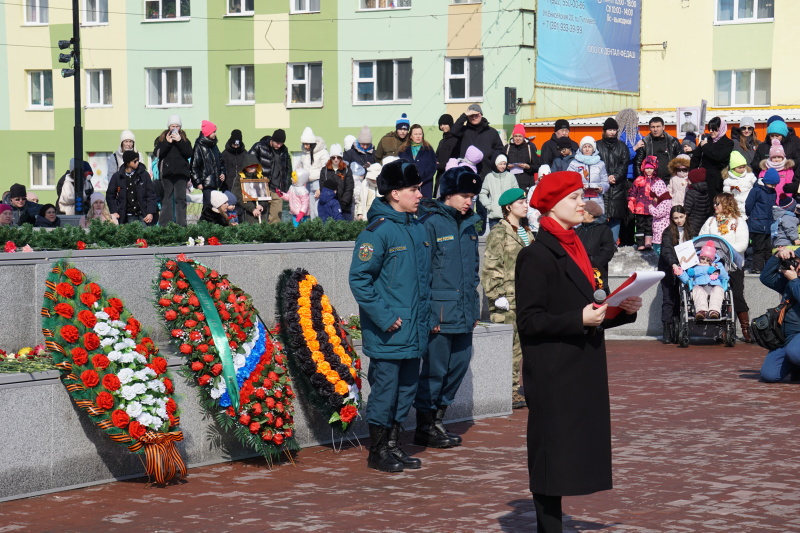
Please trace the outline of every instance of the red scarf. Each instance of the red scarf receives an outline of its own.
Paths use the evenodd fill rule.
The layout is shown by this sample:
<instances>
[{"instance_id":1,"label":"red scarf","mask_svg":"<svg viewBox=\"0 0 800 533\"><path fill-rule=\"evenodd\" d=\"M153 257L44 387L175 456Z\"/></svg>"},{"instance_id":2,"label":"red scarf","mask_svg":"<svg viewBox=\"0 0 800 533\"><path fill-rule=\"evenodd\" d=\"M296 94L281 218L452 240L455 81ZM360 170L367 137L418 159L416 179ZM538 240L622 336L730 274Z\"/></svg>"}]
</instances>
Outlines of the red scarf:
<instances>
[{"instance_id":1,"label":"red scarf","mask_svg":"<svg viewBox=\"0 0 800 533\"><path fill-rule=\"evenodd\" d=\"M594 271L582 242L573 229L565 229L554 219L548 216L542 216L540 219L540 227L543 228L555 237L569 256L570 256L584 274L592 286L593 291L596 287L595 282Z\"/></svg>"}]
</instances>

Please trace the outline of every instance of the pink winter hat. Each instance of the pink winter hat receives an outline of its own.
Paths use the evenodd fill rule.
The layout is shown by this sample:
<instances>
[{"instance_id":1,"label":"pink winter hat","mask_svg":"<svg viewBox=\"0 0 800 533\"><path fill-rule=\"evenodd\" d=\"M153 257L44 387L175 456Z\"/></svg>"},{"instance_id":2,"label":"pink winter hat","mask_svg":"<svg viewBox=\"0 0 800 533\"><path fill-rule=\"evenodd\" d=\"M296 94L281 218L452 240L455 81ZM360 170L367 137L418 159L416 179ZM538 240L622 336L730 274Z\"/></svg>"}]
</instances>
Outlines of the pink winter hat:
<instances>
[{"instance_id":1,"label":"pink winter hat","mask_svg":"<svg viewBox=\"0 0 800 533\"><path fill-rule=\"evenodd\" d=\"M513 129L512 134L513 135L520 134L524 136L526 135L525 127L521 124L516 124Z\"/></svg>"},{"instance_id":2,"label":"pink winter hat","mask_svg":"<svg viewBox=\"0 0 800 533\"><path fill-rule=\"evenodd\" d=\"M769 158L777 156L784 158L786 158L784 149L782 145L778 139L772 139L772 145L769 151Z\"/></svg>"},{"instance_id":3,"label":"pink winter hat","mask_svg":"<svg viewBox=\"0 0 800 533\"><path fill-rule=\"evenodd\" d=\"M208 137L217 130L216 125L209 121L203 120L201 124L201 132L203 136Z\"/></svg>"},{"instance_id":4,"label":"pink winter hat","mask_svg":"<svg viewBox=\"0 0 800 533\"><path fill-rule=\"evenodd\" d=\"M699 254L699 257L705 257L713 261L716 256L716 247L714 241L708 240L703 246Z\"/></svg>"}]
</instances>

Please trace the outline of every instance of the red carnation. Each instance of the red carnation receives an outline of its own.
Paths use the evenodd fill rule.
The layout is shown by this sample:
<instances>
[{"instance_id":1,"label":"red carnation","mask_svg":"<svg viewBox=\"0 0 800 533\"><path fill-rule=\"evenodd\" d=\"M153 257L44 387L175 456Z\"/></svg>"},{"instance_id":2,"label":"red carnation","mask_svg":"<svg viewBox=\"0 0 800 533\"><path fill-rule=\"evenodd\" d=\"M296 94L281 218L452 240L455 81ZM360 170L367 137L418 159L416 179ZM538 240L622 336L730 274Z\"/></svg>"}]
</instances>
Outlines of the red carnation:
<instances>
[{"instance_id":1,"label":"red carnation","mask_svg":"<svg viewBox=\"0 0 800 533\"><path fill-rule=\"evenodd\" d=\"M184 315L188 315L191 311L189 307L188 307L183 306L179 308L179 311Z\"/></svg>"},{"instance_id":2,"label":"red carnation","mask_svg":"<svg viewBox=\"0 0 800 533\"><path fill-rule=\"evenodd\" d=\"M239 417L239 421L241 425L247 426L251 423L251 418L248 414L244 414Z\"/></svg>"},{"instance_id":3,"label":"red carnation","mask_svg":"<svg viewBox=\"0 0 800 533\"><path fill-rule=\"evenodd\" d=\"M86 364L88 360L88 356L87 352L83 349L79 347L76 347L71 350L71 354L73 359L73 364L81 366Z\"/></svg>"},{"instance_id":4,"label":"red carnation","mask_svg":"<svg viewBox=\"0 0 800 533\"><path fill-rule=\"evenodd\" d=\"M59 331L60 335L69 343L75 343L78 339L79 333L76 327L70 324L69 324L62 327Z\"/></svg>"},{"instance_id":5,"label":"red carnation","mask_svg":"<svg viewBox=\"0 0 800 533\"><path fill-rule=\"evenodd\" d=\"M275 421L275 427L280 428L283 426L284 422L282 418L280 417L278 417Z\"/></svg>"},{"instance_id":6,"label":"red carnation","mask_svg":"<svg viewBox=\"0 0 800 533\"><path fill-rule=\"evenodd\" d=\"M181 353L186 354L190 354L192 351L192 346L188 344L184 343L180 345L179 349Z\"/></svg>"},{"instance_id":7,"label":"red carnation","mask_svg":"<svg viewBox=\"0 0 800 533\"><path fill-rule=\"evenodd\" d=\"M268 379L270 378L265 378L263 381L263 386L268 389L272 388L273 384L272 380Z\"/></svg>"},{"instance_id":8,"label":"red carnation","mask_svg":"<svg viewBox=\"0 0 800 533\"><path fill-rule=\"evenodd\" d=\"M96 405L100 408L105 410L109 410L113 407L114 403L114 399L110 392L102 391L97 394L96 400Z\"/></svg>"},{"instance_id":9,"label":"red carnation","mask_svg":"<svg viewBox=\"0 0 800 533\"><path fill-rule=\"evenodd\" d=\"M221 244L218 238L214 236L211 236L207 241L208 245L216 246Z\"/></svg>"},{"instance_id":10,"label":"red carnation","mask_svg":"<svg viewBox=\"0 0 800 533\"><path fill-rule=\"evenodd\" d=\"M85 250L86 246L85 242L81 241L77 241L76 244L76 249L79 250Z\"/></svg>"},{"instance_id":11,"label":"red carnation","mask_svg":"<svg viewBox=\"0 0 800 533\"><path fill-rule=\"evenodd\" d=\"M276 390L274 393L274 397L277 399L279 399L282 397L282 393L280 390Z\"/></svg>"},{"instance_id":12,"label":"red carnation","mask_svg":"<svg viewBox=\"0 0 800 533\"><path fill-rule=\"evenodd\" d=\"M275 406L275 408L278 412L282 413L284 410L284 404L281 402L277 402Z\"/></svg>"},{"instance_id":13,"label":"red carnation","mask_svg":"<svg viewBox=\"0 0 800 533\"><path fill-rule=\"evenodd\" d=\"M59 303L54 306L55 313L61 316L66 319L71 319L74 315L74 310L72 306L66 303Z\"/></svg>"},{"instance_id":14,"label":"red carnation","mask_svg":"<svg viewBox=\"0 0 800 533\"><path fill-rule=\"evenodd\" d=\"M177 294L173 296L172 301L177 304L179 304L182 302L183 298L181 295Z\"/></svg>"},{"instance_id":15,"label":"red carnation","mask_svg":"<svg viewBox=\"0 0 800 533\"><path fill-rule=\"evenodd\" d=\"M170 309L171 310L167 310L164 316L167 321L172 321L176 319L177 318L177 314L174 310Z\"/></svg>"},{"instance_id":16,"label":"red carnation","mask_svg":"<svg viewBox=\"0 0 800 533\"><path fill-rule=\"evenodd\" d=\"M212 379L210 375L206 374L205 374L198 379L198 384L202 386L208 384L211 379Z\"/></svg>"},{"instance_id":17,"label":"red carnation","mask_svg":"<svg viewBox=\"0 0 800 533\"><path fill-rule=\"evenodd\" d=\"M215 279L217 279L219 276L218 272L216 270L212 270L210 274L210 278Z\"/></svg>"},{"instance_id":18,"label":"red carnation","mask_svg":"<svg viewBox=\"0 0 800 533\"><path fill-rule=\"evenodd\" d=\"M196 307L200 305L200 302L197 296L193 295L191 297L190 295L188 302L190 306Z\"/></svg>"},{"instance_id":19,"label":"red carnation","mask_svg":"<svg viewBox=\"0 0 800 533\"><path fill-rule=\"evenodd\" d=\"M165 374L167 370L167 361L162 357L154 357L151 362L150 367L155 371L157 375Z\"/></svg>"},{"instance_id":20,"label":"red carnation","mask_svg":"<svg viewBox=\"0 0 800 533\"><path fill-rule=\"evenodd\" d=\"M113 320L119 320L120 318L120 312L114 308L110 306L108 306L103 309L106 314L108 314L110 319Z\"/></svg>"},{"instance_id":21,"label":"red carnation","mask_svg":"<svg viewBox=\"0 0 800 533\"><path fill-rule=\"evenodd\" d=\"M274 408L276 403L274 399L272 397L268 397L265 399L265 403L266 405L269 409L273 409Z\"/></svg>"},{"instance_id":22,"label":"red carnation","mask_svg":"<svg viewBox=\"0 0 800 533\"><path fill-rule=\"evenodd\" d=\"M162 279L159 284L159 288L164 291L170 290L169 289L171 285L169 280L166 280Z\"/></svg>"},{"instance_id":23,"label":"red carnation","mask_svg":"<svg viewBox=\"0 0 800 533\"><path fill-rule=\"evenodd\" d=\"M259 400L263 400L266 398L266 394L264 390L260 388L255 391L255 395Z\"/></svg>"},{"instance_id":24,"label":"red carnation","mask_svg":"<svg viewBox=\"0 0 800 533\"><path fill-rule=\"evenodd\" d=\"M182 336L183 334L183 330L181 329L172 329L171 332L171 336L177 338Z\"/></svg>"},{"instance_id":25,"label":"red carnation","mask_svg":"<svg viewBox=\"0 0 800 533\"><path fill-rule=\"evenodd\" d=\"M216 376L218 376L222 371L222 364L217 363L211 367L211 372Z\"/></svg>"},{"instance_id":26,"label":"red carnation","mask_svg":"<svg viewBox=\"0 0 800 533\"><path fill-rule=\"evenodd\" d=\"M204 370L202 369L206 366L201 362L199 361L195 361L191 363L191 369L196 372L199 371Z\"/></svg>"},{"instance_id":27,"label":"red carnation","mask_svg":"<svg viewBox=\"0 0 800 533\"><path fill-rule=\"evenodd\" d=\"M356 416L358 412L357 408L352 405L345 405L340 411L340 418L342 422L346 423L350 423Z\"/></svg>"},{"instance_id":28,"label":"red carnation","mask_svg":"<svg viewBox=\"0 0 800 533\"><path fill-rule=\"evenodd\" d=\"M262 404L260 403L255 403L252 407L252 409L255 415L259 416L261 415L263 411Z\"/></svg>"},{"instance_id":29,"label":"red carnation","mask_svg":"<svg viewBox=\"0 0 800 533\"><path fill-rule=\"evenodd\" d=\"M270 429L266 430L262 436L262 439L265 441L271 441L273 438L273 434L272 430L268 430Z\"/></svg>"},{"instance_id":30,"label":"red carnation","mask_svg":"<svg viewBox=\"0 0 800 533\"><path fill-rule=\"evenodd\" d=\"M267 377L270 379L274 381L278 381L280 379L278 375L273 371L270 371Z\"/></svg>"},{"instance_id":31,"label":"red carnation","mask_svg":"<svg viewBox=\"0 0 800 533\"><path fill-rule=\"evenodd\" d=\"M287 438L291 438L293 434L293 429L291 428L286 428L284 431L285 435Z\"/></svg>"},{"instance_id":32,"label":"red carnation","mask_svg":"<svg viewBox=\"0 0 800 533\"><path fill-rule=\"evenodd\" d=\"M277 364L282 365L283 363L283 355L279 353L275 356L275 360Z\"/></svg>"},{"instance_id":33,"label":"red carnation","mask_svg":"<svg viewBox=\"0 0 800 533\"><path fill-rule=\"evenodd\" d=\"M167 412L170 413L174 413L176 412L178 407L176 402L171 398L169 398L166 403L165 407Z\"/></svg>"},{"instance_id":34,"label":"red carnation","mask_svg":"<svg viewBox=\"0 0 800 533\"><path fill-rule=\"evenodd\" d=\"M80 299L83 304L87 307L92 307L93 305L97 300L97 298L91 293L85 292L80 295Z\"/></svg>"},{"instance_id":35,"label":"red carnation","mask_svg":"<svg viewBox=\"0 0 800 533\"><path fill-rule=\"evenodd\" d=\"M106 374L102 380L103 386L107 389L111 391L115 391L119 389L121 385L119 378L114 374Z\"/></svg>"},{"instance_id":36,"label":"red carnation","mask_svg":"<svg viewBox=\"0 0 800 533\"><path fill-rule=\"evenodd\" d=\"M197 342L201 340L202 340L203 336L200 332L195 330L196 331L191 331L189 335L190 340Z\"/></svg>"},{"instance_id":37,"label":"red carnation","mask_svg":"<svg viewBox=\"0 0 800 533\"><path fill-rule=\"evenodd\" d=\"M228 303L233 304L237 303L236 302L236 297L234 293L229 293L227 299Z\"/></svg>"},{"instance_id":38,"label":"red carnation","mask_svg":"<svg viewBox=\"0 0 800 533\"><path fill-rule=\"evenodd\" d=\"M173 279L174 277L174 273L168 270L163 272L162 273L162 277L165 279Z\"/></svg>"},{"instance_id":39,"label":"red carnation","mask_svg":"<svg viewBox=\"0 0 800 533\"><path fill-rule=\"evenodd\" d=\"M159 300L159 305L163 307L168 307L172 304L171 300L170 300L166 298L162 298L160 299Z\"/></svg>"},{"instance_id":40,"label":"red carnation","mask_svg":"<svg viewBox=\"0 0 800 533\"><path fill-rule=\"evenodd\" d=\"M135 245L140 248L147 248L148 246L146 239L140 238L135 241Z\"/></svg>"},{"instance_id":41,"label":"red carnation","mask_svg":"<svg viewBox=\"0 0 800 533\"><path fill-rule=\"evenodd\" d=\"M205 317L203 313L201 312L195 312L195 318L199 321L201 321L205 320ZM191 299L190 302L191 304Z\"/></svg>"},{"instance_id":42,"label":"red carnation","mask_svg":"<svg viewBox=\"0 0 800 533\"><path fill-rule=\"evenodd\" d=\"M75 268L69 268L64 271L64 275L75 285L80 285L83 280L83 273L79 270Z\"/></svg>"},{"instance_id":43,"label":"red carnation","mask_svg":"<svg viewBox=\"0 0 800 533\"><path fill-rule=\"evenodd\" d=\"M174 271L177 269L177 264L175 261L171 260L170 260L165 263L165 267L169 270Z\"/></svg>"},{"instance_id":44,"label":"red carnation","mask_svg":"<svg viewBox=\"0 0 800 533\"><path fill-rule=\"evenodd\" d=\"M276 434L273 439L273 441L276 445L280 446L283 443L284 439L284 438L282 434Z\"/></svg>"},{"instance_id":45,"label":"red carnation","mask_svg":"<svg viewBox=\"0 0 800 533\"><path fill-rule=\"evenodd\" d=\"M133 421L129 423L128 431L130 436L138 440L145 435L148 429L137 421Z\"/></svg>"},{"instance_id":46,"label":"red carnation","mask_svg":"<svg viewBox=\"0 0 800 533\"><path fill-rule=\"evenodd\" d=\"M99 376L96 371L92 370L86 370L81 373L81 379L85 387L89 388L93 388L99 384L100 380Z\"/></svg>"},{"instance_id":47,"label":"red carnation","mask_svg":"<svg viewBox=\"0 0 800 533\"><path fill-rule=\"evenodd\" d=\"M92 357L92 362L93 366L98 369L103 370L107 368L110 364L110 360L103 354L98 354Z\"/></svg>"},{"instance_id":48,"label":"red carnation","mask_svg":"<svg viewBox=\"0 0 800 533\"><path fill-rule=\"evenodd\" d=\"M184 327L189 328L193 328L197 325L197 321L191 319L184 321Z\"/></svg>"},{"instance_id":49,"label":"red carnation","mask_svg":"<svg viewBox=\"0 0 800 533\"><path fill-rule=\"evenodd\" d=\"M7 253L12 253L16 252L17 248L16 244L12 241L7 241L5 244L4 248L4 252Z\"/></svg>"},{"instance_id":50,"label":"red carnation","mask_svg":"<svg viewBox=\"0 0 800 533\"><path fill-rule=\"evenodd\" d=\"M95 296L98 300L102 295L102 290L99 285L96 285L98 284L92 282L92 283L87 284L85 288L85 292L89 292Z\"/></svg>"},{"instance_id":51,"label":"red carnation","mask_svg":"<svg viewBox=\"0 0 800 533\"><path fill-rule=\"evenodd\" d=\"M238 348L238 343L234 341L230 341L229 344L230 347L232 351L236 351Z\"/></svg>"},{"instance_id":52,"label":"red carnation","mask_svg":"<svg viewBox=\"0 0 800 533\"><path fill-rule=\"evenodd\" d=\"M172 381L168 378L164 378L163 380L166 390L167 393L172 394L174 391L174 386Z\"/></svg>"},{"instance_id":53,"label":"red carnation","mask_svg":"<svg viewBox=\"0 0 800 533\"><path fill-rule=\"evenodd\" d=\"M189 284L184 280L178 280L177 283L177 287L181 290L186 290L189 286Z\"/></svg>"},{"instance_id":54,"label":"red carnation","mask_svg":"<svg viewBox=\"0 0 800 533\"><path fill-rule=\"evenodd\" d=\"M100 339L94 332L89 332L83 335L83 342L84 346L88 351L92 351L96 349L100 346Z\"/></svg>"},{"instance_id":55,"label":"red carnation","mask_svg":"<svg viewBox=\"0 0 800 533\"><path fill-rule=\"evenodd\" d=\"M61 296L65 298L71 298L75 295L75 290L73 286L64 282L62 282L56 285L56 292Z\"/></svg>"},{"instance_id":56,"label":"red carnation","mask_svg":"<svg viewBox=\"0 0 800 533\"><path fill-rule=\"evenodd\" d=\"M108 298L108 303L115 309L120 312L124 309L124 307L123 303L120 299L111 297L113 298Z\"/></svg>"},{"instance_id":57,"label":"red carnation","mask_svg":"<svg viewBox=\"0 0 800 533\"><path fill-rule=\"evenodd\" d=\"M203 360L208 363L214 362L213 361L214 359L214 355L209 353L205 353L207 354L203 355ZM206 346L206 350L207 348L207 346L205 345L200 345L202 346Z\"/></svg>"},{"instance_id":58,"label":"red carnation","mask_svg":"<svg viewBox=\"0 0 800 533\"><path fill-rule=\"evenodd\" d=\"M141 323L133 317L128 317L127 324L124 329L130 333L132 337L136 337L140 331L141 327Z\"/></svg>"},{"instance_id":59,"label":"red carnation","mask_svg":"<svg viewBox=\"0 0 800 533\"><path fill-rule=\"evenodd\" d=\"M253 422L249 425L249 429L251 433L255 434L259 432L261 428L261 425L257 422Z\"/></svg>"},{"instance_id":60,"label":"red carnation","mask_svg":"<svg viewBox=\"0 0 800 533\"><path fill-rule=\"evenodd\" d=\"M78 314L78 320L86 327L90 329L94 327L97 323L97 320L95 316L91 311L85 310L81 310Z\"/></svg>"}]
</instances>

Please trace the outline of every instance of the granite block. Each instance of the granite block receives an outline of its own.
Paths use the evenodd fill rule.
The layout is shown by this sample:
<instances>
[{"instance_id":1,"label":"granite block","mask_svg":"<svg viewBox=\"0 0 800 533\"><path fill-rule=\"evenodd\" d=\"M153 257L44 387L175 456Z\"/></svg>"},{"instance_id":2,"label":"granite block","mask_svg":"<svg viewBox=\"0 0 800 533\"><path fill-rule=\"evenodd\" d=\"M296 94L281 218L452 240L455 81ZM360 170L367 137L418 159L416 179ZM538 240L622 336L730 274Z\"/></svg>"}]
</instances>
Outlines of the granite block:
<instances>
[{"instance_id":1,"label":"granite block","mask_svg":"<svg viewBox=\"0 0 800 533\"><path fill-rule=\"evenodd\" d=\"M27 346L35 345L38 340L42 339L40 320L40 311L45 288L43 279L40 285L36 283L35 265L4 265L0 270L0 287L5 288L7 305L0 306L0 348L7 350L15 350Z\"/></svg>"}]
</instances>

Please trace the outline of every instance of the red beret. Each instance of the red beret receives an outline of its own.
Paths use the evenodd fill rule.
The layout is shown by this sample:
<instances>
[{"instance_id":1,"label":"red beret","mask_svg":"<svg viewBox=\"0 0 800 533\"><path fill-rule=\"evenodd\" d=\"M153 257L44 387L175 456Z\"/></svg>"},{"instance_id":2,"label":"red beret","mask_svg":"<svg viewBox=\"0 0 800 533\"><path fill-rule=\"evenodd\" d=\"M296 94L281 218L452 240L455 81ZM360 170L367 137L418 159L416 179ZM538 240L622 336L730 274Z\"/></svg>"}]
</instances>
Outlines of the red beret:
<instances>
[{"instance_id":1,"label":"red beret","mask_svg":"<svg viewBox=\"0 0 800 533\"><path fill-rule=\"evenodd\" d=\"M557 203L568 195L577 190L584 188L582 178L580 173L572 171L558 171L546 175L538 182L531 199L530 205L538 210L543 214L551 210Z\"/></svg>"},{"instance_id":2,"label":"red beret","mask_svg":"<svg viewBox=\"0 0 800 533\"><path fill-rule=\"evenodd\" d=\"M702 168L698 168L690 170L688 174L688 178L691 183L706 182L706 169L701 167Z\"/></svg>"}]
</instances>

